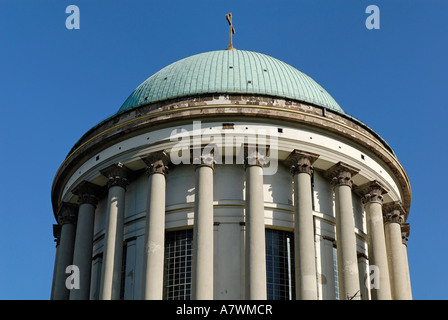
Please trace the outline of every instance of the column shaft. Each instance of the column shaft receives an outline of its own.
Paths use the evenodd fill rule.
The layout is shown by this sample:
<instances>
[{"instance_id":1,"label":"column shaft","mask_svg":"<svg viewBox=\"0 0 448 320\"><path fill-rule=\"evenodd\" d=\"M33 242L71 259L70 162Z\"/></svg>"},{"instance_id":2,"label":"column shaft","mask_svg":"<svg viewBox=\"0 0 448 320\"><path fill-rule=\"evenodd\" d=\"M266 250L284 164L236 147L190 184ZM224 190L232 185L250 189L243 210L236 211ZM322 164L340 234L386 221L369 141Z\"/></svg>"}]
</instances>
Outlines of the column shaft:
<instances>
[{"instance_id":1,"label":"column shaft","mask_svg":"<svg viewBox=\"0 0 448 320\"><path fill-rule=\"evenodd\" d=\"M310 175L306 173L299 173L294 176L295 204L295 220L296 276L296 298L302 300L317 300L317 295L316 269L315 260L314 235L314 228L312 208L311 182Z\"/></svg>"},{"instance_id":2,"label":"column shaft","mask_svg":"<svg viewBox=\"0 0 448 320\"><path fill-rule=\"evenodd\" d=\"M79 207L75 245L73 259L73 264L79 268L79 289L71 290L70 295L70 300L88 300L90 296L90 287L92 259L93 234L95 213L97 198L100 192L100 187L87 181L83 181L71 192L78 196Z\"/></svg>"},{"instance_id":3,"label":"column shaft","mask_svg":"<svg viewBox=\"0 0 448 320\"><path fill-rule=\"evenodd\" d=\"M105 235L104 240L103 263L100 298L102 300L118 300L120 297L121 275L121 271L123 247L123 238L124 206L125 189L119 186L114 186L109 189L107 208L107 215Z\"/></svg>"},{"instance_id":4,"label":"column shaft","mask_svg":"<svg viewBox=\"0 0 448 320\"><path fill-rule=\"evenodd\" d=\"M408 284L408 295L409 299L412 299L412 292L410 276L410 272L408 260L407 247L407 243L410 232L410 224L408 223L404 223L401 225L402 235L402 241L403 247L404 261L406 266L407 266L405 270Z\"/></svg>"},{"instance_id":5,"label":"column shaft","mask_svg":"<svg viewBox=\"0 0 448 320\"><path fill-rule=\"evenodd\" d=\"M121 272L123 249L124 218L125 200L125 193L126 189L128 172L125 166L121 164L115 164L101 171L101 173L109 178L108 187L107 212L104 241L103 258L100 293L100 300L117 300L120 298L121 278Z\"/></svg>"},{"instance_id":6,"label":"column shaft","mask_svg":"<svg viewBox=\"0 0 448 320\"><path fill-rule=\"evenodd\" d=\"M340 299L346 300L351 299L359 300L359 294L360 288L356 246L356 239L354 231L354 219L353 214L351 188L345 185L336 186L335 188L336 223L337 239L337 260L338 264L339 292Z\"/></svg>"},{"instance_id":7,"label":"column shaft","mask_svg":"<svg viewBox=\"0 0 448 320\"><path fill-rule=\"evenodd\" d=\"M412 291L411 287L410 274L408 260L407 250L407 246L405 245L403 245L403 253L405 268L405 272L408 286L407 287L407 300L412 300Z\"/></svg>"},{"instance_id":8,"label":"column shaft","mask_svg":"<svg viewBox=\"0 0 448 320\"><path fill-rule=\"evenodd\" d=\"M142 299L153 300L159 300L163 299L163 291L165 234L165 214L166 192L166 179L165 175L167 171L166 160L166 154L161 152L144 159L148 166L147 168L148 178L147 213L145 231L143 270Z\"/></svg>"},{"instance_id":9,"label":"column shaft","mask_svg":"<svg viewBox=\"0 0 448 320\"><path fill-rule=\"evenodd\" d=\"M312 163L320 156L297 150L293 150L286 162L290 167L293 174L294 186L294 194L295 222L294 228L295 254L296 299L301 300L317 300L317 285L315 255L314 232L313 210L312 203L312 192L311 177L313 170Z\"/></svg>"},{"instance_id":10,"label":"column shaft","mask_svg":"<svg viewBox=\"0 0 448 320\"><path fill-rule=\"evenodd\" d=\"M73 205L68 203L63 203L61 211L59 215L61 224L62 224L61 230L60 243L58 247L57 263L55 279L53 299L56 300L68 300L70 293L66 285L66 281L69 276L66 272L66 268L70 265L72 265L76 227L75 223L76 221L77 208Z\"/></svg>"},{"instance_id":11,"label":"column shaft","mask_svg":"<svg viewBox=\"0 0 448 320\"><path fill-rule=\"evenodd\" d=\"M387 193L386 189L379 181L372 181L356 188L356 190L362 198L365 206L368 243L368 252L369 264L372 270L370 288L371 300L391 300L391 294L388 264L384 228L383 216L382 212L383 194Z\"/></svg>"},{"instance_id":12,"label":"column shaft","mask_svg":"<svg viewBox=\"0 0 448 320\"><path fill-rule=\"evenodd\" d=\"M267 298L266 275L266 260L265 237L264 210L263 183L263 171L262 167L255 165L251 165L246 167L246 299L257 300L264 300Z\"/></svg>"},{"instance_id":13,"label":"column shaft","mask_svg":"<svg viewBox=\"0 0 448 320\"><path fill-rule=\"evenodd\" d=\"M369 259L369 265L376 266L379 273L378 275L373 274L372 276L379 276L379 283L374 283L370 291L371 293L372 300L391 300L391 294L389 274L389 269L387 259L386 243L385 238L384 227L381 203L375 202L368 202L365 207L367 220L368 247Z\"/></svg>"},{"instance_id":14,"label":"column shaft","mask_svg":"<svg viewBox=\"0 0 448 320\"><path fill-rule=\"evenodd\" d=\"M409 287L408 280L406 276L406 269L407 267L404 255L403 248L401 230L401 225L402 219L400 215L402 213L398 210L389 211L387 207L385 210L386 214L385 232L386 240L386 246L387 250L390 274L392 299L397 300L407 300L411 298L408 291Z\"/></svg>"},{"instance_id":15,"label":"column shaft","mask_svg":"<svg viewBox=\"0 0 448 320\"><path fill-rule=\"evenodd\" d=\"M334 187L335 201L336 230L337 242L337 258L339 286L339 299L344 300L360 300L360 291L359 274L357 258L356 239L354 227L354 219L352 199L352 176L356 174L359 170L340 162L329 169L327 173L332 179L332 183Z\"/></svg>"},{"instance_id":16,"label":"column shaft","mask_svg":"<svg viewBox=\"0 0 448 320\"><path fill-rule=\"evenodd\" d=\"M73 260L73 264L79 268L79 289L70 290L70 300L88 300L90 291L91 266L93 237L93 230L95 209L95 205L90 203L84 203L79 206L79 210L74 251Z\"/></svg>"},{"instance_id":17,"label":"column shaft","mask_svg":"<svg viewBox=\"0 0 448 320\"><path fill-rule=\"evenodd\" d=\"M56 279L57 270L59 258L58 257L59 248L61 233L61 225L57 224L53 224L53 234L55 238L56 248L56 249L53 274L51 292L50 296L50 300L54 300L54 290Z\"/></svg>"},{"instance_id":18,"label":"column shaft","mask_svg":"<svg viewBox=\"0 0 448 320\"><path fill-rule=\"evenodd\" d=\"M197 166L196 171L195 215L194 216L194 237L193 241L194 245L193 276L192 274L193 286L193 299L200 300L209 299L213 299L213 283L214 279L213 256L214 249L213 232L213 167L205 164Z\"/></svg>"}]
</instances>

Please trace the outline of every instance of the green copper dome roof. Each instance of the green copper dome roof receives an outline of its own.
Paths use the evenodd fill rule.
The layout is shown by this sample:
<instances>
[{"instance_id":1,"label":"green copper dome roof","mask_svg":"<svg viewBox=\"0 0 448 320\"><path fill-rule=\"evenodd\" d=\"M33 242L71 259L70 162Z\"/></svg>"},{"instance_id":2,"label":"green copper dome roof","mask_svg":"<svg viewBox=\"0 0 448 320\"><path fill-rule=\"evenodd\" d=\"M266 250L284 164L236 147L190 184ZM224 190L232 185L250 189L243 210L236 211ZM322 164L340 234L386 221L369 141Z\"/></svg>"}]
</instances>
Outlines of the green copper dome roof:
<instances>
[{"instance_id":1,"label":"green copper dome roof","mask_svg":"<svg viewBox=\"0 0 448 320\"><path fill-rule=\"evenodd\" d=\"M343 113L342 109L326 90L307 75L288 64L270 56L256 52L240 50L222 50L202 53L188 57L173 63L162 69L150 77L137 87L120 108L120 112L142 105L174 98L203 94L220 93L253 94L265 95L292 99L310 103Z\"/></svg>"}]
</instances>

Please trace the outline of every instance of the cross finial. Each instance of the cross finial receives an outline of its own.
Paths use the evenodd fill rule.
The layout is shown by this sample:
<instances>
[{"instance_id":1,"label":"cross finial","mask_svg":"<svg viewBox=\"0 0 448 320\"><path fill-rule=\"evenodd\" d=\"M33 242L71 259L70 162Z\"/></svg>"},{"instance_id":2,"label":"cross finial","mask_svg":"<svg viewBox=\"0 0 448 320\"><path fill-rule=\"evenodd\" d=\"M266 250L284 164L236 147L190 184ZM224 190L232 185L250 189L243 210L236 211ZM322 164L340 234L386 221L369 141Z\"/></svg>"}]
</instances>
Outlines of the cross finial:
<instances>
[{"instance_id":1,"label":"cross finial","mask_svg":"<svg viewBox=\"0 0 448 320\"><path fill-rule=\"evenodd\" d=\"M232 23L232 13L228 13L227 15L226 13L226 18L229 24L229 45L226 50L237 50L233 47L232 40L232 35L235 34L235 30Z\"/></svg>"}]
</instances>

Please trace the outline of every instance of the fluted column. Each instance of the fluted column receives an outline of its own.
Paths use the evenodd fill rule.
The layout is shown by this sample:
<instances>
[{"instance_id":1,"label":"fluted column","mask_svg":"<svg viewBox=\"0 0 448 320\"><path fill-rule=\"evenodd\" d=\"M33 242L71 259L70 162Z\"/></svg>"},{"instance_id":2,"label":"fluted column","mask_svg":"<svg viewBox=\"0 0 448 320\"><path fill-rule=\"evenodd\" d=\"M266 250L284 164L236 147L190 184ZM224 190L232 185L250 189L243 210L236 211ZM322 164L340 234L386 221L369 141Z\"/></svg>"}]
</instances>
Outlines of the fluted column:
<instances>
[{"instance_id":1,"label":"fluted column","mask_svg":"<svg viewBox=\"0 0 448 320\"><path fill-rule=\"evenodd\" d=\"M294 186L294 197L295 219L294 225L295 263L296 295L296 299L301 300L317 300L317 286L315 257L314 234L314 230L312 202L312 194L311 177L313 170L312 164L319 156L315 154L294 150L290 155L286 161L293 174Z\"/></svg>"},{"instance_id":2,"label":"fluted column","mask_svg":"<svg viewBox=\"0 0 448 320\"><path fill-rule=\"evenodd\" d=\"M334 189L335 201L336 229L338 275L339 283L339 296L341 300L360 300L360 288L358 267L356 245L356 238L354 228L354 219L352 199L352 191L351 189L353 184L352 177L357 174L359 170L345 163L339 162L326 172L327 176L332 179L332 184Z\"/></svg>"},{"instance_id":3,"label":"fluted column","mask_svg":"<svg viewBox=\"0 0 448 320\"><path fill-rule=\"evenodd\" d=\"M266 272L266 256L265 235L264 212L263 179L263 166L265 162L265 155L261 154L255 150L255 148L249 147L246 151L245 163L246 177L246 229L245 233L246 253L246 272L245 276L246 286L246 299L257 300L265 300L267 297Z\"/></svg>"},{"instance_id":4,"label":"fluted column","mask_svg":"<svg viewBox=\"0 0 448 320\"><path fill-rule=\"evenodd\" d=\"M408 291L409 299L412 299L412 290L411 286L410 273L408 260L407 247L407 243L410 232L410 224L408 223L402 223L401 227L402 235L403 252L404 256L404 261L407 267L405 268L406 276L408 283Z\"/></svg>"},{"instance_id":5,"label":"fluted column","mask_svg":"<svg viewBox=\"0 0 448 320\"><path fill-rule=\"evenodd\" d=\"M385 204L383 210L385 217L385 227L386 245L388 256L389 268L390 274L392 299L397 300L410 300L408 280L406 276L406 270L408 267L406 263L403 249L401 229L403 209L399 202Z\"/></svg>"},{"instance_id":6,"label":"fluted column","mask_svg":"<svg viewBox=\"0 0 448 320\"><path fill-rule=\"evenodd\" d=\"M194 223L193 245L194 245L193 253L192 296L194 300L200 300L213 299L214 281L213 252L214 254L213 227L214 218L213 201L213 181L214 159L212 153L207 153L204 148L202 156L197 161L193 161L196 165L195 200Z\"/></svg>"},{"instance_id":7,"label":"fluted column","mask_svg":"<svg viewBox=\"0 0 448 320\"><path fill-rule=\"evenodd\" d=\"M70 293L66 285L66 281L70 274L66 274L66 268L70 265L72 265L76 226L76 222L78 210L78 206L74 204L63 202L58 214L59 223L61 226L61 230L60 243L58 247L57 258L57 263L54 288L53 300L68 300Z\"/></svg>"},{"instance_id":8,"label":"fluted column","mask_svg":"<svg viewBox=\"0 0 448 320\"><path fill-rule=\"evenodd\" d=\"M104 242L102 271L100 289L100 300L118 300L120 297L121 275L121 271L123 248L124 217L125 199L125 193L128 182L129 170L123 164L119 163L110 166L100 172L108 178L108 196Z\"/></svg>"},{"instance_id":9,"label":"fluted column","mask_svg":"<svg viewBox=\"0 0 448 320\"><path fill-rule=\"evenodd\" d=\"M72 289L70 292L70 300L88 300L90 291L91 268L92 262L93 233L95 212L97 201L97 197L100 193L101 188L99 186L84 180L71 193L78 195L79 208L77 224L75 245L73 259L73 265L76 265L79 269L79 289Z\"/></svg>"},{"instance_id":10,"label":"fluted column","mask_svg":"<svg viewBox=\"0 0 448 320\"><path fill-rule=\"evenodd\" d=\"M383 198L383 194L387 193L386 189L382 184L377 181L373 181L357 188L357 192L361 195L365 207L368 242L369 266L376 266L375 270L380 274L374 274L372 275L378 277L379 283L374 283L370 291L372 300L391 300L391 293L389 275L384 227L382 210Z\"/></svg>"},{"instance_id":11,"label":"fluted column","mask_svg":"<svg viewBox=\"0 0 448 320\"><path fill-rule=\"evenodd\" d=\"M165 237L165 213L166 191L166 175L168 171L168 155L162 151L151 154L143 159L147 165L146 170L148 177L148 188L146 218L143 260L143 268L142 299L151 300L161 300L163 296L164 257Z\"/></svg>"}]
</instances>

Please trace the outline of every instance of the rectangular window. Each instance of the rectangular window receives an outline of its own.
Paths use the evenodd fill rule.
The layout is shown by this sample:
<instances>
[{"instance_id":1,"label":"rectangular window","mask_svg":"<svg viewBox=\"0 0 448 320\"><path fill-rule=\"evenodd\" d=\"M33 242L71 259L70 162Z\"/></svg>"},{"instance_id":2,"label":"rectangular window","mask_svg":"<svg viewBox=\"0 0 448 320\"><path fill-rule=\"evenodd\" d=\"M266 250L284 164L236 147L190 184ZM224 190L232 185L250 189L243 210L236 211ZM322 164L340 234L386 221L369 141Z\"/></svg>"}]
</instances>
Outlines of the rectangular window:
<instances>
[{"instance_id":1,"label":"rectangular window","mask_svg":"<svg viewBox=\"0 0 448 320\"><path fill-rule=\"evenodd\" d=\"M295 300L295 277L294 254L294 233L286 231L270 229L266 229L266 262L267 284L267 299L272 300Z\"/></svg>"},{"instance_id":2,"label":"rectangular window","mask_svg":"<svg viewBox=\"0 0 448 320\"><path fill-rule=\"evenodd\" d=\"M165 253L164 298L168 300L189 300L191 295L191 283L192 253L193 231L191 228L186 230L182 230L166 232L165 237Z\"/></svg>"}]
</instances>

